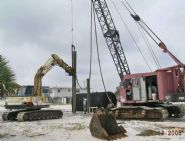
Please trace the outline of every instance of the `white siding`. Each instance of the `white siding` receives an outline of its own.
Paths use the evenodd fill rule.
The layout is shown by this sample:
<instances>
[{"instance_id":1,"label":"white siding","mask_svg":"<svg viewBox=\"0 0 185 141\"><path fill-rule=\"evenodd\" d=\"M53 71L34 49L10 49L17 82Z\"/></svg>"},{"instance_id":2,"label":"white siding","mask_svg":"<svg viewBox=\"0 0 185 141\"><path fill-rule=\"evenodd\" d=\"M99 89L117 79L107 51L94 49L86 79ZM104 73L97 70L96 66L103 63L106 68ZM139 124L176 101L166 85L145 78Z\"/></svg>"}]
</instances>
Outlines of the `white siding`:
<instances>
[{"instance_id":1,"label":"white siding","mask_svg":"<svg viewBox=\"0 0 185 141\"><path fill-rule=\"evenodd\" d=\"M50 92L51 92L50 96L53 97L72 97L72 88L68 87L50 87ZM87 91L86 89L77 89L77 93L83 93Z\"/></svg>"}]
</instances>

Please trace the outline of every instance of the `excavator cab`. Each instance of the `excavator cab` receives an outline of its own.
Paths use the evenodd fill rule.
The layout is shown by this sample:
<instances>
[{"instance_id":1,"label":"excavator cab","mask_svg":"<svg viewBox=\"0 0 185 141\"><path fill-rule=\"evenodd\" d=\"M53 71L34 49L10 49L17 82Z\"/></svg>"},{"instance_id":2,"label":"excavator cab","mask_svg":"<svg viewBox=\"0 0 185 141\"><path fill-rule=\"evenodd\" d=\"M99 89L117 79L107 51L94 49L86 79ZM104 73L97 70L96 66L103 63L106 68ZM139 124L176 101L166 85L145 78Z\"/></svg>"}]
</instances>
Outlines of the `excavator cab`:
<instances>
[{"instance_id":1,"label":"excavator cab","mask_svg":"<svg viewBox=\"0 0 185 141\"><path fill-rule=\"evenodd\" d=\"M90 124L90 131L92 135L93 136L100 139L109 140L117 139L128 136L124 133L126 133L126 131L122 126L118 126L117 122L116 121L115 115L113 111L111 111L103 109L98 109L100 110L96 110L92 117Z\"/></svg>"}]
</instances>

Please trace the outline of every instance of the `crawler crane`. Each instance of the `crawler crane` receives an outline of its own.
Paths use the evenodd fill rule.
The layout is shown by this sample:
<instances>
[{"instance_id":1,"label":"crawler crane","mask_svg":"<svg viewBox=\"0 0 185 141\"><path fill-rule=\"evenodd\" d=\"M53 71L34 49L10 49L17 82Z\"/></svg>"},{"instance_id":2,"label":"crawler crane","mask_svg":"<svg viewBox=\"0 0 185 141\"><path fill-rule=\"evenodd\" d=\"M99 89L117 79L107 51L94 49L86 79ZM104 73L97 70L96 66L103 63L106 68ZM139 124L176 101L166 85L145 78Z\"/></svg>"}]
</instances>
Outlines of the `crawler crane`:
<instances>
[{"instance_id":1,"label":"crawler crane","mask_svg":"<svg viewBox=\"0 0 185 141\"><path fill-rule=\"evenodd\" d=\"M92 135L98 138L105 139L115 139L125 137L125 131L123 127L118 127L115 118L119 119L152 120L164 120L170 117L176 118L184 115L179 107L172 104L167 104L167 97L172 97L176 96L180 100L185 101L185 95L184 90L185 86L184 79L184 64L179 61L167 48L165 45L153 31L143 22L137 14L131 14L135 21L139 22L139 26L144 27L146 33L154 40L163 51L170 55L170 56L177 64L176 66L160 69L153 72L135 74L131 74L127 60L121 45L119 33L114 24L111 14L107 5L106 0L91 0L95 12L104 36L106 42L119 76L123 85L120 87L119 94L121 98L121 107L117 107L106 110L100 110L93 114L90 125L90 130ZM113 113L115 114L113 117Z\"/></svg>"}]
</instances>

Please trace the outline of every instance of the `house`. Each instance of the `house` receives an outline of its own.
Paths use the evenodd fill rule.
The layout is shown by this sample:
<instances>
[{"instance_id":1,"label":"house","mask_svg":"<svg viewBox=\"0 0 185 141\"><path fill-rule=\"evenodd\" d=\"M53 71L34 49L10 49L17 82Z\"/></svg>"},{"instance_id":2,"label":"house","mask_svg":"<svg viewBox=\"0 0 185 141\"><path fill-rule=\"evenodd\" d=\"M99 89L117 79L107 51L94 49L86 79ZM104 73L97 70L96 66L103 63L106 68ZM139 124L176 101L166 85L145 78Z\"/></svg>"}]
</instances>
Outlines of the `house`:
<instances>
[{"instance_id":1,"label":"house","mask_svg":"<svg viewBox=\"0 0 185 141\"><path fill-rule=\"evenodd\" d=\"M62 87L56 86L54 87L50 87L50 96L53 100L55 103L64 104L70 104L72 100L72 88L70 87ZM76 91L76 93L86 93L87 91L87 89L83 89L77 88Z\"/></svg>"},{"instance_id":2,"label":"house","mask_svg":"<svg viewBox=\"0 0 185 141\"><path fill-rule=\"evenodd\" d=\"M72 100L72 89L71 87L67 87L53 86L55 87L47 86L42 86L42 95L44 95L46 99L45 98L46 102L48 102L62 104L70 104ZM34 86L32 85L24 85L20 87L17 93L18 96L32 96L34 91ZM77 88L76 91L76 93L86 93L87 91L87 89L83 89Z\"/></svg>"}]
</instances>

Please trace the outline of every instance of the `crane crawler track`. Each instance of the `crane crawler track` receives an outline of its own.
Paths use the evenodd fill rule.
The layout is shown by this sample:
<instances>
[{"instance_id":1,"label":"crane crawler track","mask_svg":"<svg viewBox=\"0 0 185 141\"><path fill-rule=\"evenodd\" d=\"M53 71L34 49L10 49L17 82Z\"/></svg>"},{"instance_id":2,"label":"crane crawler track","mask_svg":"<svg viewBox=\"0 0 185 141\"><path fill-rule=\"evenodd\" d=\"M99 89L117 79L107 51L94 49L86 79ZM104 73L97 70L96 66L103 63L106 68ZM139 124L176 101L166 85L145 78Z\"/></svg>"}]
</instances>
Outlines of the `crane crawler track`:
<instances>
[{"instance_id":1,"label":"crane crawler track","mask_svg":"<svg viewBox=\"0 0 185 141\"><path fill-rule=\"evenodd\" d=\"M169 115L169 118L179 118L184 116L184 113L182 113L180 108L174 105L170 104L160 104L159 106L164 108L168 111Z\"/></svg>"},{"instance_id":2,"label":"crane crawler track","mask_svg":"<svg viewBox=\"0 0 185 141\"><path fill-rule=\"evenodd\" d=\"M139 120L156 121L163 121L167 119L169 115L167 110L166 109L161 107L153 108L142 106L135 107L131 106L124 106L126 107L121 107L113 109L111 110L115 111L116 117L117 119L132 120Z\"/></svg>"}]
</instances>

